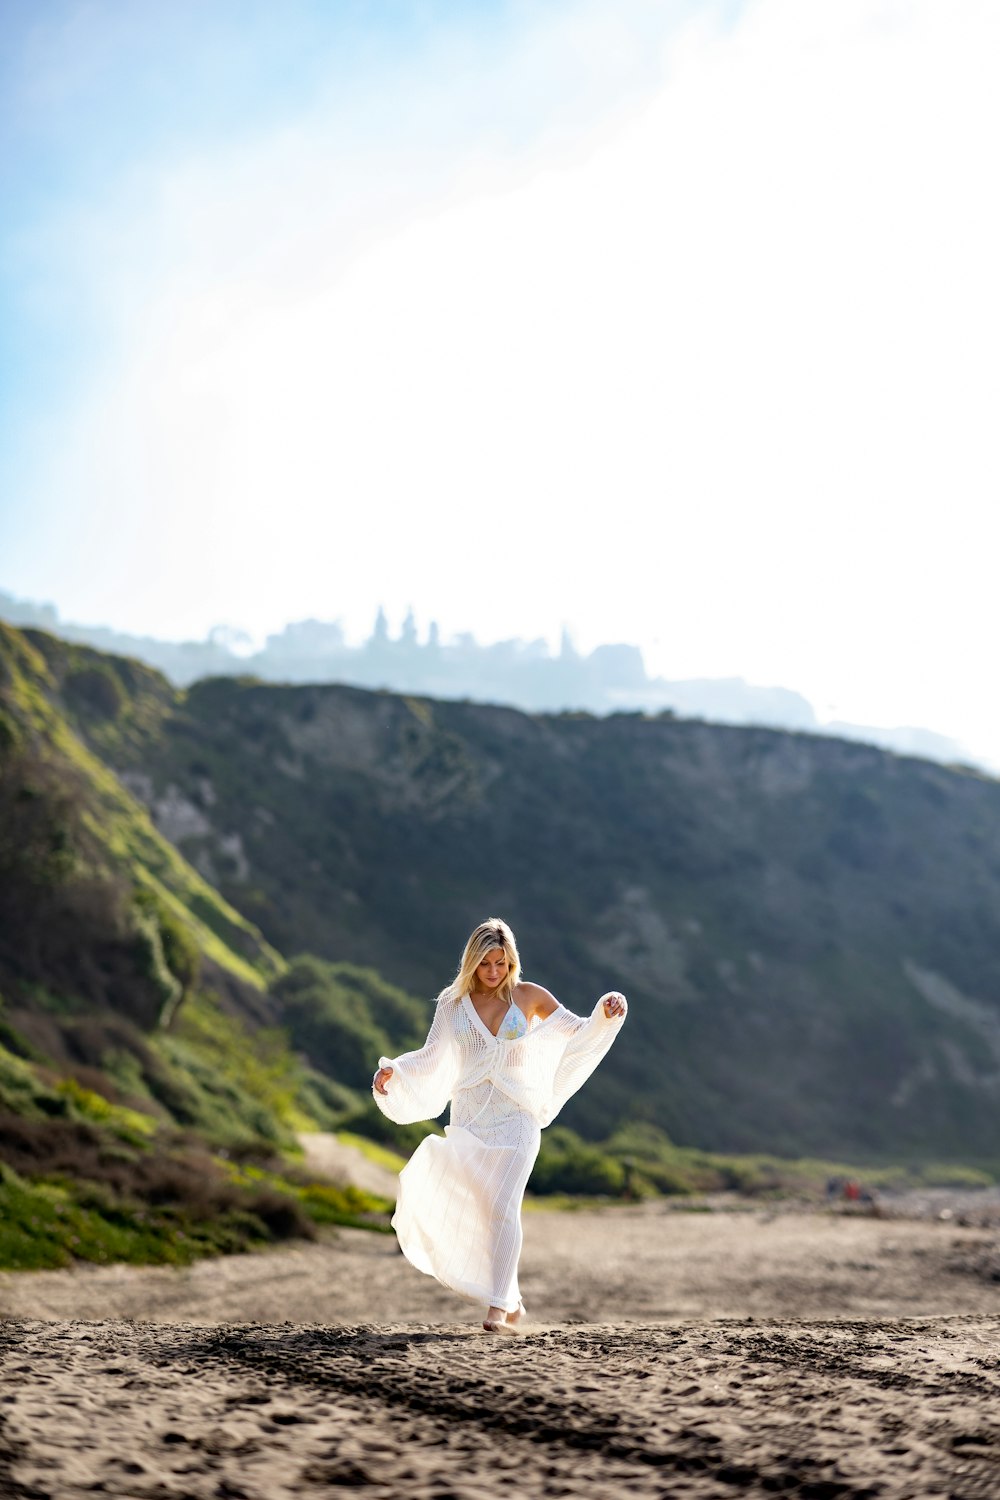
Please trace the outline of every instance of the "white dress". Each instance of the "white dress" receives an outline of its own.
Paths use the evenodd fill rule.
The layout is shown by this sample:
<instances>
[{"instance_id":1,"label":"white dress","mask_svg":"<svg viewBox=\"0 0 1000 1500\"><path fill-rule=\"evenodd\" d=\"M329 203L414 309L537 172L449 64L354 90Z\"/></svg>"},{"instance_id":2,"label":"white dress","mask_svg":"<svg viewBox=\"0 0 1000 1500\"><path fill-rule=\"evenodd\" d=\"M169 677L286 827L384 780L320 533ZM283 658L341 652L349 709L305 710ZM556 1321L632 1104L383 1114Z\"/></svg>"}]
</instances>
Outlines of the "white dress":
<instances>
[{"instance_id":1,"label":"white dress","mask_svg":"<svg viewBox=\"0 0 1000 1500\"><path fill-rule=\"evenodd\" d=\"M457 998L450 987L441 993L425 1046L396 1058L380 1057L379 1066L394 1069L383 1096L372 1090L379 1109L398 1124L436 1118L451 1101L450 1122L443 1137L425 1137L400 1175L400 1192L392 1221L401 1249L413 1265L461 1294L513 1313L521 1302L517 1272L522 1240L520 1213L524 1190L539 1149L541 1128L549 1123L605 1056L625 1017L607 1018L600 999L589 1018L579 1017L560 1005L547 1019L529 1021L513 1001L494 1038L465 994Z\"/></svg>"}]
</instances>

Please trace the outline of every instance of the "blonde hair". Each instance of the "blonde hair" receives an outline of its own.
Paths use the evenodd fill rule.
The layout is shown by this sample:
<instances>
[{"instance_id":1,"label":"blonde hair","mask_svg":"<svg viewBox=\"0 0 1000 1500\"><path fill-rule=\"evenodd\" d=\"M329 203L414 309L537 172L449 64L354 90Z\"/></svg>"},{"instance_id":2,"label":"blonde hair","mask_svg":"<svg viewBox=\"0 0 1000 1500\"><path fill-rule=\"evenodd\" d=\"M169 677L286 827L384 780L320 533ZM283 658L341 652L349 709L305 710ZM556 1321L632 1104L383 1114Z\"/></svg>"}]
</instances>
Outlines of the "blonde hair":
<instances>
[{"instance_id":1,"label":"blonde hair","mask_svg":"<svg viewBox=\"0 0 1000 1500\"><path fill-rule=\"evenodd\" d=\"M513 999L513 992L520 976L520 962L514 934L506 922L498 918L491 918L478 925L467 940L456 976L451 987L453 998L458 1000L470 992L476 971L488 953L498 948L502 949L507 960L508 970L506 977L498 988L497 995L509 1001Z\"/></svg>"}]
</instances>

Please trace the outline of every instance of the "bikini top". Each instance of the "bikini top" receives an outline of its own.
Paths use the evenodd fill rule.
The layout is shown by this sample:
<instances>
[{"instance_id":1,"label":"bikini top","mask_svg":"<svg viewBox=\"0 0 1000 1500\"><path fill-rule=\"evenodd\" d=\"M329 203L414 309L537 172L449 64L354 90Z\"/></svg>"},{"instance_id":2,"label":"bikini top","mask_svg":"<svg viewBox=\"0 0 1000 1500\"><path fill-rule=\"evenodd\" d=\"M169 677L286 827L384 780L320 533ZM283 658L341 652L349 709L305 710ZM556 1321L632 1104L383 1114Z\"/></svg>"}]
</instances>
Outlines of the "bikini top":
<instances>
[{"instance_id":1,"label":"bikini top","mask_svg":"<svg viewBox=\"0 0 1000 1500\"><path fill-rule=\"evenodd\" d=\"M513 1001L497 1032L497 1039L504 1040L514 1040L524 1036L528 1029L528 1021L524 1014Z\"/></svg>"}]
</instances>

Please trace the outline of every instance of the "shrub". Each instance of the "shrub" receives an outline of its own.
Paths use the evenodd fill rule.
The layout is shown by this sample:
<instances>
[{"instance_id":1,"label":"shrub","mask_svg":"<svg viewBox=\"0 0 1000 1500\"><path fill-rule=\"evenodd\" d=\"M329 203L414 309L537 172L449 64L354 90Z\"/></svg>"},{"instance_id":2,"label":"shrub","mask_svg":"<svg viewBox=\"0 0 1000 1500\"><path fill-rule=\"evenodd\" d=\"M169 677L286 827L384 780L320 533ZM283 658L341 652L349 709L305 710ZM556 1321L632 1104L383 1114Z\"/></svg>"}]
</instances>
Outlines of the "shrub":
<instances>
[{"instance_id":1,"label":"shrub","mask_svg":"<svg viewBox=\"0 0 1000 1500\"><path fill-rule=\"evenodd\" d=\"M407 1158L427 1134L442 1134L441 1127L435 1123L423 1122L407 1125L398 1125L383 1115L370 1095L363 1098L354 1110L343 1118L337 1129L349 1131L379 1144L390 1147Z\"/></svg>"},{"instance_id":2,"label":"shrub","mask_svg":"<svg viewBox=\"0 0 1000 1500\"><path fill-rule=\"evenodd\" d=\"M175 1028L157 1039L157 1052L182 1075L191 1092L196 1124L216 1143L225 1145L250 1138L266 1138L272 1145L293 1146L294 1131L309 1126L296 1100L302 1072L280 1028L261 1029L253 1033L224 1012L213 994L200 990L182 1010Z\"/></svg>"},{"instance_id":3,"label":"shrub","mask_svg":"<svg viewBox=\"0 0 1000 1500\"><path fill-rule=\"evenodd\" d=\"M367 1082L375 1069L378 1057L392 1049L389 1037L373 1018L364 990L350 986L337 976L332 966L306 955L295 960L287 973L272 984L271 993L281 1006L282 1018L297 1050L304 1051L312 1063L336 1081L355 1087Z\"/></svg>"},{"instance_id":4,"label":"shrub","mask_svg":"<svg viewBox=\"0 0 1000 1500\"><path fill-rule=\"evenodd\" d=\"M128 696L110 664L101 663L72 670L65 679L64 691L67 702L76 710L100 718L116 718L126 703Z\"/></svg>"},{"instance_id":5,"label":"shrub","mask_svg":"<svg viewBox=\"0 0 1000 1500\"><path fill-rule=\"evenodd\" d=\"M623 1165L600 1148L584 1142L572 1131L564 1127L554 1127L543 1133L541 1150L530 1180L531 1189L538 1194L560 1193L621 1196L626 1184L626 1173Z\"/></svg>"}]
</instances>

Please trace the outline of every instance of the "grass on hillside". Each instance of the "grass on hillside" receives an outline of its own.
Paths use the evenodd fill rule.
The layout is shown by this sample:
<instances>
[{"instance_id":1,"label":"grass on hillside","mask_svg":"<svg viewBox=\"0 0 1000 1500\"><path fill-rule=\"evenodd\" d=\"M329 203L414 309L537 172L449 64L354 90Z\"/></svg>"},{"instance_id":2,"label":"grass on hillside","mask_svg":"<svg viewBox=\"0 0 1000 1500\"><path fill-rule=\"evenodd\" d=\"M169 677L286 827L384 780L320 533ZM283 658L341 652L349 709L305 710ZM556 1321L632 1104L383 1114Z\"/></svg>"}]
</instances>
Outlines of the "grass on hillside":
<instances>
[{"instance_id":1,"label":"grass on hillside","mask_svg":"<svg viewBox=\"0 0 1000 1500\"><path fill-rule=\"evenodd\" d=\"M725 1192L765 1199L809 1198L821 1201L831 1179L850 1179L876 1191L935 1186L967 1188L992 1186L997 1176L984 1168L947 1163L896 1163L864 1164L808 1158L783 1158L768 1154L723 1154L676 1146L660 1129L649 1125L624 1126L604 1143L583 1142L563 1126L544 1131L539 1160L529 1184L532 1193L599 1195L631 1200L661 1195L679 1197Z\"/></svg>"},{"instance_id":2,"label":"grass on hillside","mask_svg":"<svg viewBox=\"0 0 1000 1500\"><path fill-rule=\"evenodd\" d=\"M79 822L89 835L104 873L126 871L191 930L202 953L246 983L259 989L284 970L284 962L248 919L226 902L156 829L146 809L137 802L103 761L93 752L50 699L58 695L56 675L39 646L44 643L58 668L72 679L77 656L76 675L117 685L109 699L102 698L98 715L108 733L119 720L123 729L137 706L114 675L117 670L135 676L136 663L97 660L94 654L44 636L30 637L0 623L0 699L9 755L29 749L36 763L51 762L80 801Z\"/></svg>"},{"instance_id":3,"label":"grass on hillside","mask_svg":"<svg viewBox=\"0 0 1000 1500\"><path fill-rule=\"evenodd\" d=\"M111 1182L91 1163L83 1167L70 1164L64 1152L57 1163L22 1162L22 1172L0 1163L0 1270L33 1270L66 1267L74 1262L184 1265L206 1255L242 1253L292 1238L315 1239L319 1226L344 1225L387 1232L390 1203L356 1188L304 1181L277 1171L239 1167L190 1151L157 1151L141 1164L120 1159ZM0 1137L7 1134L0 1119Z\"/></svg>"},{"instance_id":4,"label":"grass on hillside","mask_svg":"<svg viewBox=\"0 0 1000 1500\"><path fill-rule=\"evenodd\" d=\"M205 1139L110 1099L71 1076L59 1078L0 1047L0 1269L53 1269L76 1261L185 1264L203 1255L248 1251L294 1237L312 1239L321 1225L348 1224L377 1230L387 1228L388 1202L363 1190L312 1181L274 1139L228 1130L229 1146L210 1146ZM236 1093L229 1100L245 1111L247 1101ZM265 1068L256 1084L265 1091L269 1083Z\"/></svg>"}]
</instances>

